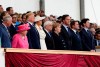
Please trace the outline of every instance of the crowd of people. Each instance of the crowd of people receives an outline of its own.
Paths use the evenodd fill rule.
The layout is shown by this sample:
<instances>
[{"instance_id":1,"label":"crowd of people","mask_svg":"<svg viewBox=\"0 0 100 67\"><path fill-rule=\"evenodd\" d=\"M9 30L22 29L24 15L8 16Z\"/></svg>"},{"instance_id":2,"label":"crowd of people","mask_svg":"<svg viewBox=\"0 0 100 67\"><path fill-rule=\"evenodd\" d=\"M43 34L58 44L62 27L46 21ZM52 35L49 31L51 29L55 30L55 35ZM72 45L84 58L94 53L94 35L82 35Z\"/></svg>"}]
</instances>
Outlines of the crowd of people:
<instances>
[{"instance_id":1,"label":"crowd of people","mask_svg":"<svg viewBox=\"0 0 100 67\"><path fill-rule=\"evenodd\" d=\"M33 12L29 11L25 13L22 14L18 13L14 13L13 7L8 7L7 6L6 11L4 11L2 5L0 5L0 37L1 47L4 48L18 48L33 49L50 50L72 50L87 51L91 51L95 52L95 46L99 46L100 44L100 30L97 25L96 23L90 23L90 20L87 18L83 18L81 21L75 20L69 15L67 14L57 17L52 15L48 16L46 16L44 11L40 10L41 11Z\"/></svg>"}]
</instances>

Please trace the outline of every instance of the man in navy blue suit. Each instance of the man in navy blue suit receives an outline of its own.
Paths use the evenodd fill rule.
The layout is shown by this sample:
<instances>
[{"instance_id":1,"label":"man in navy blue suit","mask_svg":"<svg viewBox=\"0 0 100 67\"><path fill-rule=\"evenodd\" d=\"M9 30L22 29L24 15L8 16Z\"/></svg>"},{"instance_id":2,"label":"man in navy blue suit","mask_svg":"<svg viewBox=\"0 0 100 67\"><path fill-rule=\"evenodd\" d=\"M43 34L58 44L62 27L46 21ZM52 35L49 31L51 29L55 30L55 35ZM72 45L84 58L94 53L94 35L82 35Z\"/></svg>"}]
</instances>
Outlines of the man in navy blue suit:
<instances>
[{"instance_id":1,"label":"man in navy blue suit","mask_svg":"<svg viewBox=\"0 0 100 67\"><path fill-rule=\"evenodd\" d=\"M17 32L16 26L17 18L16 14L12 14L11 17L12 15L12 23L10 27L9 26L9 31L11 36L11 40L13 37Z\"/></svg>"},{"instance_id":2,"label":"man in navy blue suit","mask_svg":"<svg viewBox=\"0 0 100 67\"><path fill-rule=\"evenodd\" d=\"M39 34L34 24L34 14L32 13L28 13L26 16L27 20L28 24L29 22L30 30L28 30L27 37L28 37L29 47L31 49L40 49L41 48L40 45L40 39Z\"/></svg>"},{"instance_id":3,"label":"man in navy blue suit","mask_svg":"<svg viewBox=\"0 0 100 67\"><path fill-rule=\"evenodd\" d=\"M95 48L93 36L89 29L90 25L89 20L88 18L85 18L81 20L81 25L82 23L83 28L80 32L82 43L84 52L85 51L95 51Z\"/></svg>"},{"instance_id":4,"label":"man in navy blue suit","mask_svg":"<svg viewBox=\"0 0 100 67\"><path fill-rule=\"evenodd\" d=\"M70 26L71 17L68 15L63 15L62 18L63 23L61 27L61 33L60 33L64 39L66 43L66 50L71 50L72 44L72 39L70 30L71 30L69 26Z\"/></svg>"},{"instance_id":5,"label":"man in navy blue suit","mask_svg":"<svg viewBox=\"0 0 100 67\"><path fill-rule=\"evenodd\" d=\"M53 25L52 21L46 21L44 24L44 32L46 33L45 42L48 50L49 49L52 50L50 49L54 50L55 48L54 42L51 31L52 31L52 27Z\"/></svg>"},{"instance_id":6,"label":"man in navy blue suit","mask_svg":"<svg viewBox=\"0 0 100 67\"><path fill-rule=\"evenodd\" d=\"M10 36L9 32L7 28L8 27L11 25L12 21L12 17L10 16L6 16L3 18L3 22L4 23L0 24L0 33L1 43L1 47L4 48L10 48L11 47Z\"/></svg>"},{"instance_id":7,"label":"man in navy blue suit","mask_svg":"<svg viewBox=\"0 0 100 67\"><path fill-rule=\"evenodd\" d=\"M79 27L79 21L72 21L70 24L72 31L71 29L72 39L72 50L82 50L82 45L80 36L78 31Z\"/></svg>"}]
</instances>

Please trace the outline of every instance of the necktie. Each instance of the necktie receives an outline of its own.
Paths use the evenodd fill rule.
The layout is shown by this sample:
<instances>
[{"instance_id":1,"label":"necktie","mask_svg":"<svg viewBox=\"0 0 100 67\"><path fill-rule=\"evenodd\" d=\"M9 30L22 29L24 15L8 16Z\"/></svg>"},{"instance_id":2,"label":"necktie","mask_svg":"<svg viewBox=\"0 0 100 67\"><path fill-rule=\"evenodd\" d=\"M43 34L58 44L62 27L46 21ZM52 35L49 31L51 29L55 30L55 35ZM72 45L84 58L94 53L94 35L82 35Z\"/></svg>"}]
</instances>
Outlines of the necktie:
<instances>
[{"instance_id":1,"label":"necktie","mask_svg":"<svg viewBox=\"0 0 100 67\"><path fill-rule=\"evenodd\" d=\"M77 30L76 34L80 40L80 36L78 31Z\"/></svg>"},{"instance_id":2,"label":"necktie","mask_svg":"<svg viewBox=\"0 0 100 67\"><path fill-rule=\"evenodd\" d=\"M70 30L69 26L68 28L67 26L69 37L71 35Z\"/></svg>"},{"instance_id":3,"label":"necktie","mask_svg":"<svg viewBox=\"0 0 100 67\"><path fill-rule=\"evenodd\" d=\"M8 30L9 28L7 27L6 29L9 37L10 39L10 34Z\"/></svg>"},{"instance_id":4,"label":"necktie","mask_svg":"<svg viewBox=\"0 0 100 67\"><path fill-rule=\"evenodd\" d=\"M48 33L51 38L51 33L49 31Z\"/></svg>"},{"instance_id":5,"label":"necktie","mask_svg":"<svg viewBox=\"0 0 100 67\"><path fill-rule=\"evenodd\" d=\"M39 34L38 31L34 25L33 26L37 34Z\"/></svg>"},{"instance_id":6,"label":"necktie","mask_svg":"<svg viewBox=\"0 0 100 67\"><path fill-rule=\"evenodd\" d=\"M91 35L91 33L88 29L87 32L90 37Z\"/></svg>"}]
</instances>

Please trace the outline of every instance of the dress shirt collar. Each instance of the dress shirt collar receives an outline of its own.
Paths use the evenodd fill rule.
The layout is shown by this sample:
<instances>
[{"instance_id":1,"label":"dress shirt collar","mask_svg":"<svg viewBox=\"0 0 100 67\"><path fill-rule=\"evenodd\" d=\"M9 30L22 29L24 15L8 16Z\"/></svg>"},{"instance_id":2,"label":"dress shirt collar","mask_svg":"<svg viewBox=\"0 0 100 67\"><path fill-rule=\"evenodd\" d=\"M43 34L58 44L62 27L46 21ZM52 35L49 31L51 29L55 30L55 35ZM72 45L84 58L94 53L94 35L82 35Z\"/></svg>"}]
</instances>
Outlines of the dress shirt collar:
<instances>
[{"instance_id":1,"label":"dress shirt collar","mask_svg":"<svg viewBox=\"0 0 100 67\"><path fill-rule=\"evenodd\" d=\"M29 24L33 25L34 24L28 21Z\"/></svg>"},{"instance_id":2,"label":"dress shirt collar","mask_svg":"<svg viewBox=\"0 0 100 67\"><path fill-rule=\"evenodd\" d=\"M2 23L6 29L7 29L7 26L3 23Z\"/></svg>"},{"instance_id":3,"label":"dress shirt collar","mask_svg":"<svg viewBox=\"0 0 100 67\"><path fill-rule=\"evenodd\" d=\"M75 35L77 31L74 29L71 29L74 31Z\"/></svg>"},{"instance_id":4,"label":"dress shirt collar","mask_svg":"<svg viewBox=\"0 0 100 67\"><path fill-rule=\"evenodd\" d=\"M89 30L88 28L84 27L84 28L86 31Z\"/></svg>"},{"instance_id":5,"label":"dress shirt collar","mask_svg":"<svg viewBox=\"0 0 100 67\"><path fill-rule=\"evenodd\" d=\"M66 29L68 26L64 24L63 25Z\"/></svg>"}]
</instances>

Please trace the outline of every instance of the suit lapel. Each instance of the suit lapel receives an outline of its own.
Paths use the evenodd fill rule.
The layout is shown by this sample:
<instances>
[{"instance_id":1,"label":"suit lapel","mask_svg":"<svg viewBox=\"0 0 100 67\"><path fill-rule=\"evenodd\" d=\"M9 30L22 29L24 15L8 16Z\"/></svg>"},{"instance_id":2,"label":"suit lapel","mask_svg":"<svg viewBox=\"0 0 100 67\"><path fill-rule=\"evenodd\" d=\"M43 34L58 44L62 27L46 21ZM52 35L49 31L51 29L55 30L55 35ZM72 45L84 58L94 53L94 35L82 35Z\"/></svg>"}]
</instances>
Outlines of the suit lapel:
<instances>
[{"instance_id":1,"label":"suit lapel","mask_svg":"<svg viewBox=\"0 0 100 67\"><path fill-rule=\"evenodd\" d=\"M89 36L89 35L86 31L85 29L82 30L86 33L84 33L87 37L91 38L92 36L93 35Z\"/></svg>"},{"instance_id":2,"label":"suit lapel","mask_svg":"<svg viewBox=\"0 0 100 67\"><path fill-rule=\"evenodd\" d=\"M62 24L62 29L64 32L65 33L67 34L65 35L69 35L67 31L63 25Z\"/></svg>"}]
</instances>

